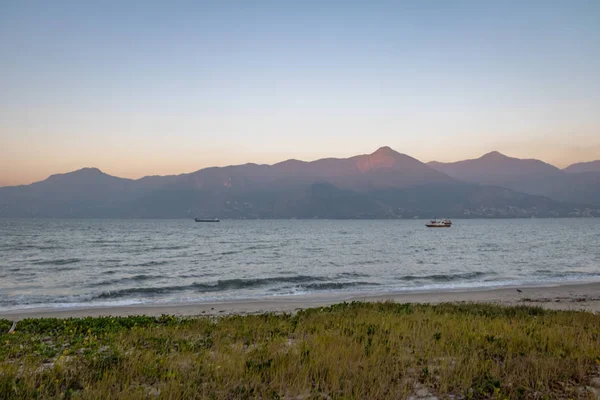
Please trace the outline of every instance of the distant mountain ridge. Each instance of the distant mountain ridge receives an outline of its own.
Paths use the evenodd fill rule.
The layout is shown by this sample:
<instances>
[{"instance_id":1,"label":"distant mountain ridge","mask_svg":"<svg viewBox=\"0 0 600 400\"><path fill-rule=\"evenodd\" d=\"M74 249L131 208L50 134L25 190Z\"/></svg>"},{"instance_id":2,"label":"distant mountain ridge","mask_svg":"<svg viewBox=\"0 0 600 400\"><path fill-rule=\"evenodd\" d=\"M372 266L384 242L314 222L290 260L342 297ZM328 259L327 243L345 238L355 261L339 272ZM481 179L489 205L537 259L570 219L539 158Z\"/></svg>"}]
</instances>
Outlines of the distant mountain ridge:
<instances>
[{"instance_id":1,"label":"distant mountain ridge","mask_svg":"<svg viewBox=\"0 0 600 400\"><path fill-rule=\"evenodd\" d=\"M308 162L296 160L288 160L272 165L247 164L235 166L206 168L189 174L178 175L173 181L182 184L189 184L199 188L213 188L223 186L231 188L244 188L251 185L261 186L267 184L304 184L318 182L328 182L341 188L357 190L366 190L374 188L395 187L404 187L419 184L426 184L447 183L453 181L448 176L409 156L397 152L388 147L382 147L373 153L346 158L329 158Z\"/></svg>"},{"instance_id":2,"label":"distant mountain ridge","mask_svg":"<svg viewBox=\"0 0 600 400\"><path fill-rule=\"evenodd\" d=\"M492 175L495 179L502 180L516 175L527 174L540 174L555 175L562 170L552 165L536 159L521 159L507 156L496 151L494 151L484 155L479 158L450 163L430 162L428 165L439 170L443 170L451 176L456 176L467 177L471 180L486 177Z\"/></svg>"},{"instance_id":3,"label":"distant mountain ridge","mask_svg":"<svg viewBox=\"0 0 600 400\"><path fill-rule=\"evenodd\" d=\"M429 166L458 180L473 183L500 186L527 193L540 194L545 194L554 183L556 179L561 179L564 174L560 169L536 159L520 159L506 156L498 152L492 152L484 155L480 158L449 163L429 162Z\"/></svg>"},{"instance_id":4,"label":"distant mountain ridge","mask_svg":"<svg viewBox=\"0 0 600 400\"><path fill-rule=\"evenodd\" d=\"M575 163L562 170L568 173L575 173L596 172L600 172L600 160L595 160L597 161Z\"/></svg>"},{"instance_id":5,"label":"distant mountain ridge","mask_svg":"<svg viewBox=\"0 0 600 400\"><path fill-rule=\"evenodd\" d=\"M104 173L96 168L84 168L70 173L53 175L43 181L29 185L0 188L0 217L163 218L178 218L199 216L229 218L404 218L440 216L492 217L563 216L595 213L589 204L600 204L600 197L596 200L595 173L571 174L538 160L522 160L505 156L497 152L489 153L478 159L446 164L433 162L427 164L387 147L382 147L372 153L346 158L327 158L309 162L290 159L273 165L250 164L205 168L192 173L168 176L150 176L135 180L115 177ZM559 181L561 186L565 175L570 177L568 196L552 193Z\"/></svg>"},{"instance_id":6,"label":"distant mountain ridge","mask_svg":"<svg viewBox=\"0 0 600 400\"><path fill-rule=\"evenodd\" d=\"M430 162L429 166L454 178L461 181L483 185L494 185L525 193L544 196L560 201L566 201L584 204L600 205L600 171L593 172L597 162L576 164L563 170L542 161L534 159L521 159L506 156L498 152L491 152L479 158L450 163ZM591 172L582 173L577 170L586 170Z\"/></svg>"}]
</instances>

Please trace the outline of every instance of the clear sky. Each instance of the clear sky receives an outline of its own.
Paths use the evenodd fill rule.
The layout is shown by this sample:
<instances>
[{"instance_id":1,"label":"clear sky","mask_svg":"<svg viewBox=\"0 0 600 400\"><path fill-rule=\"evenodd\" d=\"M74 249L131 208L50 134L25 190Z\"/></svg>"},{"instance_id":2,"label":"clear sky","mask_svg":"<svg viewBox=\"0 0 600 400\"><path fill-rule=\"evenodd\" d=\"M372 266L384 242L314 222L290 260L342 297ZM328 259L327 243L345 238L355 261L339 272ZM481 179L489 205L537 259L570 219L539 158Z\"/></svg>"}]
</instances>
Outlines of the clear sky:
<instances>
[{"instance_id":1,"label":"clear sky","mask_svg":"<svg viewBox=\"0 0 600 400\"><path fill-rule=\"evenodd\" d=\"M450 161L477 157L493 149L517 157L536 157L563 167L574 161L600 160L600 1L458 1L257 1L20 1L0 0L0 185L27 183L89 165L121 177L189 172L208 166L251 162L270 163L290 158L310 160L326 156L340 157L368 153L385 144L424 161Z\"/></svg>"}]
</instances>

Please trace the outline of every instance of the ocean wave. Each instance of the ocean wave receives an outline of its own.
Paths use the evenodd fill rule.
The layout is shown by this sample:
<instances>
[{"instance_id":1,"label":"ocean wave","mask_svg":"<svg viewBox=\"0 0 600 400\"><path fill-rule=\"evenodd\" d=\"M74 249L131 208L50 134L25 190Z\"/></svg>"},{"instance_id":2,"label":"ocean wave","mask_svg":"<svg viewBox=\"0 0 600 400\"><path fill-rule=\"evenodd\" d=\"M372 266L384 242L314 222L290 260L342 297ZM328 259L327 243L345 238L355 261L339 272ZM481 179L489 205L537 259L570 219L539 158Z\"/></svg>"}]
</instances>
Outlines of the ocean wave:
<instances>
[{"instance_id":1,"label":"ocean wave","mask_svg":"<svg viewBox=\"0 0 600 400\"><path fill-rule=\"evenodd\" d=\"M152 280L156 280L161 279L168 278L168 276L160 276L152 275L140 274L137 275L115 279L107 280L92 283L86 286L89 287L100 287L112 285L116 285L128 283L135 283Z\"/></svg>"},{"instance_id":2,"label":"ocean wave","mask_svg":"<svg viewBox=\"0 0 600 400\"><path fill-rule=\"evenodd\" d=\"M220 274L216 273L210 272L207 272L203 273L190 273L179 275L177 275L177 278L189 279L192 278L204 278L217 276Z\"/></svg>"},{"instance_id":3,"label":"ocean wave","mask_svg":"<svg viewBox=\"0 0 600 400\"><path fill-rule=\"evenodd\" d=\"M304 247L300 250L311 252L320 252L324 250L326 250L322 247Z\"/></svg>"},{"instance_id":4,"label":"ocean wave","mask_svg":"<svg viewBox=\"0 0 600 400\"><path fill-rule=\"evenodd\" d=\"M88 294L61 296L54 297L47 295L27 295L21 294L21 295L2 297L0 297L0 306L5 307L18 307L34 305L39 306L53 304L71 303L76 304L83 303L92 299L94 295Z\"/></svg>"},{"instance_id":5,"label":"ocean wave","mask_svg":"<svg viewBox=\"0 0 600 400\"><path fill-rule=\"evenodd\" d=\"M231 255L236 254L242 252L241 250L231 250L229 251L225 251L218 254L222 255Z\"/></svg>"},{"instance_id":6,"label":"ocean wave","mask_svg":"<svg viewBox=\"0 0 600 400\"><path fill-rule=\"evenodd\" d=\"M277 244L254 244L245 248L244 251L251 250L267 250L271 249L280 248L281 247Z\"/></svg>"},{"instance_id":7,"label":"ocean wave","mask_svg":"<svg viewBox=\"0 0 600 400\"><path fill-rule=\"evenodd\" d=\"M371 265L384 264L387 262L379 259L371 259L369 260L360 260L354 261L349 263L349 265Z\"/></svg>"},{"instance_id":8,"label":"ocean wave","mask_svg":"<svg viewBox=\"0 0 600 400\"><path fill-rule=\"evenodd\" d=\"M174 293L183 291L206 292L217 292L231 290L260 287L266 286L272 284L281 284L289 283L298 284L322 280L327 278L301 275L296 276L262 278L217 280L217 281L202 283L194 283L187 285L179 285L156 287L138 287L121 289L112 291L108 291L95 295L94 299L120 298L135 295L148 295L152 296L162 294Z\"/></svg>"},{"instance_id":9,"label":"ocean wave","mask_svg":"<svg viewBox=\"0 0 600 400\"><path fill-rule=\"evenodd\" d=\"M80 268L76 266L71 267L67 266L63 267L59 267L52 270L54 272L62 272L66 271L79 270Z\"/></svg>"},{"instance_id":10,"label":"ocean wave","mask_svg":"<svg viewBox=\"0 0 600 400\"><path fill-rule=\"evenodd\" d=\"M171 246L159 246L151 247L150 250L176 250L189 248L189 246L185 245L175 245Z\"/></svg>"},{"instance_id":11,"label":"ocean wave","mask_svg":"<svg viewBox=\"0 0 600 400\"><path fill-rule=\"evenodd\" d=\"M119 271L115 270L110 270L106 271L103 271L103 274L107 275L111 275L116 273Z\"/></svg>"},{"instance_id":12,"label":"ocean wave","mask_svg":"<svg viewBox=\"0 0 600 400\"><path fill-rule=\"evenodd\" d=\"M491 274L495 274L492 272L486 272L477 271L473 272L452 274L445 274L417 275L407 275L395 278L398 280L405 281L414 281L421 280L439 282L445 282L459 280L470 279L474 279L482 277Z\"/></svg>"},{"instance_id":13,"label":"ocean wave","mask_svg":"<svg viewBox=\"0 0 600 400\"><path fill-rule=\"evenodd\" d=\"M306 285L291 285L266 290L262 293L234 293L220 294L210 290L211 294L198 296L192 293L178 295L174 292L169 291L175 287L149 288L136 288L97 294L89 293L55 297L46 295L36 295L0 296L0 311L37 308L43 307L62 308L116 306L135 304L168 304L188 302L221 301L231 299L257 299L275 296L298 295L307 295L318 290L334 292L344 288L339 286L346 284L346 287L355 287L357 292L361 290L360 285L370 286L377 285L370 282L333 282L323 281L320 286L316 283L310 283ZM430 283L414 286L391 287L384 284L379 285L372 291L367 288L363 289L373 293L410 292L421 291L451 290L506 287L559 285L564 283L564 279L551 278L530 280L512 278L507 280L466 282L452 282ZM572 276L567 281L589 281L582 276L578 277ZM596 279L600 279L600 275L589 273L588 278L594 275ZM144 295L148 289L152 292L150 296ZM188 288L200 285L194 284L183 287ZM167 296L153 297L158 293ZM326 279L311 277L311 280ZM319 286L310 287L315 284Z\"/></svg>"},{"instance_id":14,"label":"ocean wave","mask_svg":"<svg viewBox=\"0 0 600 400\"><path fill-rule=\"evenodd\" d=\"M139 267L158 266L165 265L169 263L166 261L148 261L150 262L145 262L137 264L136 264L133 266Z\"/></svg>"},{"instance_id":15,"label":"ocean wave","mask_svg":"<svg viewBox=\"0 0 600 400\"><path fill-rule=\"evenodd\" d=\"M592 277L600 277L600 272L596 272L574 271L570 271L564 272L556 273L551 275L552 278L578 278L583 277L581 278Z\"/></svg>"},{"instance_id":16,"label":"ocean wave","mask_svg":"<svg viewBox=\"0 0 600 400\"><path fill-rule=\"evenodd\" d=\"M97 240L93 240L88 243L95 244L122 244L123 242L123 240L112 240L101 239Z\"/></svg>"},{"instance_id":17,"label":"ocean wave","mask_svg":"<svg viewBox=\"0 0 600 400\"><path fill-rule=\"evenodd\" d=\"M367 277L371 275L355 272L343 272L338 275L341 277Z\"/></svg>"},{"instance_id":18,"label":"ocean wave","mask_svg":"<svg viewBox=\"0 0 600 400\"><path fill-rule=\"evenodd\" d=\"M68 258L70 259L65 259L45 260L33 262L33 264L38 265L65 265L75 263L82 261L81 259L77 258Z\"/></svg>"},{"instance_id":19,"label":"ocean wave","mask_svg":"<svg viewBox=\"0 0 600 400\"><path fill-rule=\"evenodd\" d=\"M300 288L310 291L329 290L340 290L353 287L364 286L381 286L381 284L372 282L354 281L350 281L348 282L320 282L301 285Z\"/></svg>"},{"instance_id":20,"label":"ocean wave","mask_svg":"<svg viewBox=\"0 0 600 400\"><path fill-rule=\"evenodd\" d=\"M9 245L5 245L1 247L0 246L0 250L20 251L29 250L56 250L63 249L63 247L61 246L56 246L34 245L15 245L17 246Z\"/></svg>"}]
</instances>

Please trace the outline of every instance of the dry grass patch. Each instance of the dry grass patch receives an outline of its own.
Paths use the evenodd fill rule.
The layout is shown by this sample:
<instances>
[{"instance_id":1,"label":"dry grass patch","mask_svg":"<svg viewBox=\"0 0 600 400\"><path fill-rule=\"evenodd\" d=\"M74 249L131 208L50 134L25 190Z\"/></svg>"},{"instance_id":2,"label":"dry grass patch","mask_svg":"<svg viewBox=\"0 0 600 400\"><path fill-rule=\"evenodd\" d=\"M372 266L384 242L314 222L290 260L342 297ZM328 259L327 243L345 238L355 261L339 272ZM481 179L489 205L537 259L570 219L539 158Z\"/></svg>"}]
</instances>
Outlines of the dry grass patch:
<instances>
[{"instance_id":1,"label":"dry grass patch","mask_svg":"<svg viewBox=\"0 0 600 400\"><path fill-rule=\"evenodd\" d=\"M273 398L392 399L407 398L418 392L430 393L442 398L495 398L499 399L594 398L592 386L600 363L600 316L587 313L547 311L538 308L483 305L421 305L382 303L345 303L330 307L305 310L293 315L275 315L231 316L218 319L202 318L148 317L23 320L13 334L0 334L0 399L58 398L91 399L121 398L214 399ZM0 321L0 326L10 326L10 321Z\"/></svg>"}]
</instances>

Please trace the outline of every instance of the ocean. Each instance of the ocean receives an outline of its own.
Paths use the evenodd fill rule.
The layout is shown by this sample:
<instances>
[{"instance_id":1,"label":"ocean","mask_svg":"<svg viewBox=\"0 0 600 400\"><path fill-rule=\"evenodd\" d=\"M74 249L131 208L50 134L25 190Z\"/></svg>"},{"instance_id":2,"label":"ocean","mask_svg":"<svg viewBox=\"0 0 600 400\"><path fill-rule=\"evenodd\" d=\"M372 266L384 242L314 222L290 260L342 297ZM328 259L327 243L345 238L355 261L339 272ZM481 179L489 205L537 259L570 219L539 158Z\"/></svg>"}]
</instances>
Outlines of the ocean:
<instances>
[{"instance_id":1,"label":"ocean","mask_svg":"<svg viewBox=\"0 0 600 400\"><path fill-rule=\"evenodd\" d=\"M452 229L427 229L424 220L247 220L223 221L219 223L196 223L192 220L49 220L0 220L0 311L30 308L61 308L197 302L234 299L252 299L276 296L345 292L373 294L391 292L486 288L520 285L548 285L600 280L600 219L559 219L455 220Z\"/></svg>"}]
</instances>

